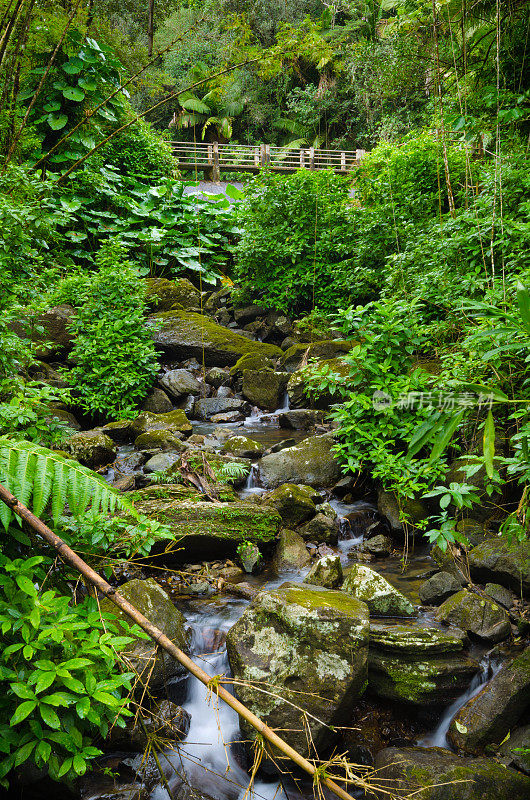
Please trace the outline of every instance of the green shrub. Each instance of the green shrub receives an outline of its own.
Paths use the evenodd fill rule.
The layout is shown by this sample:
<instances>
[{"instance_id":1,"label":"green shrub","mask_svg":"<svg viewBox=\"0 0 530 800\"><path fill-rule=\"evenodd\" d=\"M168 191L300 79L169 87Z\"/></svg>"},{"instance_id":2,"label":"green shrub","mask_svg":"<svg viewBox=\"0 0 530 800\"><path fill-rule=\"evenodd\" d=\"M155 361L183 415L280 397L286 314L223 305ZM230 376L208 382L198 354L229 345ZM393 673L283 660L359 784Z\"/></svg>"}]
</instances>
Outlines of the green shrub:
<instances>
[{"instance_id":1,"label":"green shrub","mask_svg":"<svg viewBox=\"0 0 530 800\"><path fill-rule=\"evenodd\" d=\"M78 310L75 323L76 339L71 356L76 366L69 372L69 380L76 389L81 407L89 413L121 418L135 414L137 405L148 393L158 368L153 341L145 325L145 303L143 297L143 287L132 264L125 259L126 249L119 242L108 242L102 245L96 257L98 274L84 277L86 296L80 291L83 303Z\"/></svg>"},{"instance_id":2,"label":"green shrub","mask_svg":"<svg viewBox=\"0 0 530 800\"><path fill-rule=\"evenodd\" d=\"M126 707L126 694L131 688L132 673L120 673L118 653L133 639L120 635L110 619L102 620L96 599L89 599L78 606L70 606L70 597L58 595L53 589L38 592L34 585L42 584L47 578L43 557L9 559L0 553L0 622L2 633L0 660L0 785L8 786L8 773L30 759L39 767L46 767L52 779L73 778L86 772L88 762L102 753L93 743L96 734L105 737L111 724L124 725L124 717L131 714Z\"/></svg>"},{"instance_id":3,"label":"green shrub","mask_svg":"<svg viewBox=\"0 0 530 800\"><path fill-rule=\"evenodd\" d=\"M316 306L331 308L343 297L354 252L354 240L351 207L348 199L349 181L328 171L301 171L285 177L263 172L247 189L246 198L238 211L242 234L237 250L236 278L263 301L283 310L293 312L311 311L313 304L313 291Z\"/></svg>"},{"instance_id":4,"label":"green shrub","mask_svg":"<svg viewBox=\"0 0 530 800\"><path fill-rule=\"evenodd\" d=\"M97 153L97 160L102 163L110 165L123 175L144 178L152 182L160 181L173 176L176 169L176 164L169 144L143 120L138 120L135 124L113 138Z\"/></svg>"}]
</instances>

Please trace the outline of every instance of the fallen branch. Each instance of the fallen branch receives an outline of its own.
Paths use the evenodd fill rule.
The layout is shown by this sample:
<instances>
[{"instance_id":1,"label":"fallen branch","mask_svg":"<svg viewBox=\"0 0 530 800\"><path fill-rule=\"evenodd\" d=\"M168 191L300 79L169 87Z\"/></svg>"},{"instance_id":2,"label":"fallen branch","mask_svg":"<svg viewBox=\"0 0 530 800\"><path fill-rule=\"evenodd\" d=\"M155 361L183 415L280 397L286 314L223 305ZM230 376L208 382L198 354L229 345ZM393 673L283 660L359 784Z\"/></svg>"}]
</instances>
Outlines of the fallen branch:
<instances>
[{"instance_id":1,"label":"fallen branch","mask_svg":"<svg viewBox=\"0 0 530 800\"><path fill-rule=\"evenodd\" d=\"M0 483L0 499L18 516L57 550L62 560L73 567L104 595L108 598L147 633L149 637L208 688L212 678L181 650L158 628L154 625L85 562L41 520L37 517ZM264 738L314 779L319 773L316 767L282 739L268 726L223 687L218 685L215 693L240 716L244 719ZM353 800L350 794L328 777L322 776L319 781L342 800Z\"/></svg>"}]
</instances>

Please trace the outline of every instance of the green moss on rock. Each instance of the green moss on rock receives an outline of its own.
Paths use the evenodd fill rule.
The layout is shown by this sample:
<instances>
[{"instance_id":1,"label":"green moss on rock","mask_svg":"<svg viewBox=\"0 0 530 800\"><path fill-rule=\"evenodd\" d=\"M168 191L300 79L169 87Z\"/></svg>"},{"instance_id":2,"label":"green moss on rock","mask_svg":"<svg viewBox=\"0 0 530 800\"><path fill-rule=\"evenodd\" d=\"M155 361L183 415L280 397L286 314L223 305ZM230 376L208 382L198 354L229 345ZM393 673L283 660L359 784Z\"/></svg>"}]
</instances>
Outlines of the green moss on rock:
<instances>
[{"instance_id":1,"label":"green moss on rock","mask_svg":"<svg viewBox=\"0 0 530 800\"><path fill-rule=\"evenodd\" d=\"M342 587L342 591L351 594L366 603L372 615L379 616L411 617L415 615L417 610L409 600L383 577L373 570L363 565L357 564L352 567Z\"/></svg>"},{"instance_id":2,"label":"green moss on rock","mask_svg":"<svg viewBox=\"0 0 530 800\"><path fill-rule=\"evenodd\" d=\"M511 635L511 628L509 618L506 611L489 598L468 591L464 589L448 598L437 610L436 617L438 621L452 625L489 642L496 642L501 641Z\"/></svg>"},{"instance_id":3,"label":"green moss on rock","mask_svg":"<svg viewBox=\"0 0 530 800\"><path fill-rule=\"evenodd\" d=\"M195 358L202 360L203 352L205 363L209 366L230 366L235 364L241 356L248 354L261 355L266 358L274 359L283 355L281 349L275 346L254 341L217 324L203 315L181 311L171 311L153 315L151 319L157 324L152 333L156 346L171 357L180 360Z\"/></svg>"},{"instance_id":4,"label":"green moss on rock","mask_svg":"<svg viewBox=\"0 0 530 800\"><path fill-rule=\"evenodd\" d=\"M176 409L170 412L161 414L155 414L151 412L144 412L131 422L131 431L136 437L144 433L155 431L161 431L180 432L186 435L192 434L192 426L183 410Z\"/></svg>"}]
</instances>

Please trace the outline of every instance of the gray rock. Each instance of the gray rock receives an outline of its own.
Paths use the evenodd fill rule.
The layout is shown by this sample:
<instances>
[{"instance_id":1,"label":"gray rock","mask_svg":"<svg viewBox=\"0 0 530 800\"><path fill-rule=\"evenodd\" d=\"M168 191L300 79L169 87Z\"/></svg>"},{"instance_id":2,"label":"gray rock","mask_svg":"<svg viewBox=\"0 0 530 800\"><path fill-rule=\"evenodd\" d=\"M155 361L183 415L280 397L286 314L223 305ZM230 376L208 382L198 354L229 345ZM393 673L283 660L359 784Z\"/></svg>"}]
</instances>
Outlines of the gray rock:
<instances>
[{"instance_id":1,"label":"gray rock","mask_svg":"<svg viewBox=\"0 0 530 800\"><path fill-rule=\"evenodd\" d=\"M363 545L363 550L377 557L385 557L389 555L394 548L392 540L390 537L381 534L373 537L365 541Z\"/></svg>"},{"instance_id":2,"label":"gray rock","mask_svg":"<svg viewBox=\"0 0 530 800\"><path fill-rule=\"evenodd\" d=\"M513 592L498 584L489 583L485 585L485 593L494 600L494 601L509 610L513 605L515 601L515 596Z\"/></svg>"},{"instance_id":3,"label":"gray rock","mask_svg":"<svg viewBox=\"0 0 530 800\"><path fill-rule=\"evenodd\" d=\"M175 607L162 587L152 579L144 580L134 579L120 586L120 594L159 628L183 651L189 652L184 616ZM186 673L186 669L151 640L135 638L134 642L121 655L129 663L132 671L138 674L141 684L147 684L150 691L164 687L171 678ZM130 619L108 599L102 599L101 610L116 617L120 626L124 628L128 635ZM141 693L142 686L138 689Z\"/></svg>"},{"instance_id":4,"label":"gray rock","mask_svg":"<svg viewBox=\"0 0 530 800\"><path fill-rule=\"evenodd\" d=\"M303 363L313 358L326 359L332 359L349 351L353 347L352 343L344 340L325 340L316 342L312 344L296 344L284 353L281 359L282 369L288 372L293 372L301 367Z\"/></svg>"},{"instance_id":5,"label":"gray rock","mask_svg":"<svg viewBox=\"0 0 530 800\"><path fill-rule=\"evenodd\" d=\"M312 741L317 753L334 738L327 726L347 723L356 699L363 693L366 681L368 630L368 611L365 605L338 592L315 587L285 584L275 591L259 593L228 633L227 646L231 669L236 679L243 682L238 685L238 694L242 702L271 727L280 730L288 743L304 755L309 754L306 726L310 729ZM255 739L256 732L243 722L242 729L245 738ZM269 693L264 693L255 686L255 681L266 682ZM305 709L310 716L305 717L298 707Z\"/></svg>"},{"instance_id":6,"label":"gray rock","mask_svg":"<svg viewBox=\"0 0 530 800\"><path fill-rule=\"evenodd\" d=\"M264 486L271 488L275 488L286 482L308 485L316 487L330 487L340 478L340 466L330 449L335 441L329 433L318 437L309 437L293 447L287 448L277 453L272 453L262 458L259 463L259 471Z\"/></svg>"},{"instance_id":7,"label":"gray rock","mask_svg":"<svg viewBox=\"0 0 530 800\"><path fill-rule=\"evenodd\" d=\"M298 430L309 430L318 424L322 424L325 420L327 412L310 409L293 409L279 414L279 425L283 428Z\"/></svg>"},{"instance_id":8,"label":"gray rock","mask_svg":"<svg viewBox=\"0 0 530 800\"><path fill-rule=\"evenodd\" d=\"M511 635L511 628L508 616L505 610L489 599L463 589L448 599L437 609L436 618L440 622L452 625L489 642L499 642Z\"/></svg>"},{"instance_id":9,"label":"gray rock","mask_svg":"<svg viewBox=\"0 0 530 800\"><path fill-rule=\"evenodd\" d=\"M352 568L346 578L341 590L351 595L366 603L372 615L377 616L410 617L416 615L416 610L412 603L400 592L396 589L384 578L372 569L360 564L356 564Z\"/></svg>"},{"instance_id":10,"label":"gray rock","mask_svg":"<svg viewBox=\"0 0 530 800\"><path fill-rule=\"evenodd\" d=\"M116 725L112 726L108 739L109 744L115 749L124 750L130 750L143 753L148 747L150 738L161 738L175 742L183 740L189 731L191 717L185 709L168 700L160 700L150 712L142 709L140 713L140 720L135 717L129 718L125 728L120 728Z\"/></svg>"},{"instance_id":11,"label":"gray rock","mask_svg":"<svg viewBox=\"0 0 530 800\"><path fill-rule=\"evenodd\" d=\"M530 705L530 647L527 647L523 652L509 663L503 666L487 684L458 711L451 723L448 734L449 741L457 749L473 754L481 754L487 745L494 744L499 745L510 730L516 725Z\"/></svg>"},{"instance_id":12,"label":"gray rock","mask_svg":"<svg viewBox=\"0 0 530 800\"><path fill-rule=\"evenodd\" d=\"M329 555L321 558L314 564L303 582L308 584L320 586L331 589L337 589L343 582L343 572L340 557L335 555Z\"/></svg>"},{"instance_id":13,"label":"gray rock","mask_svg":"<svg viewBox=\"0 0 530 800\"><path fill-rule=\"evenodd\" d=\"M283 528L280 533L274 556L274 565L278 573L293 569L302 569L309 563L310 557L304 541L300 535L296 532L287 528Z\"/></svg>"},{"instance_id":14,"label":"gray rock","mask_svg":"<svg viewBox=\"0 0 530 800\"><path fill-rule=\"evenodd\" d=\"M226 453L230 453L243 458L255 458L261 455L264 447L257 442L245 436L233 436L223 442L222 451Z\"/></svg>"},{"instance_id":15,"label":"gray rock","mask_svg":"<svg viewBox=\"0 0 530 800\"><path fill-rule=\"evenodd\" d=\"M184 369L173 369L164 374L160 380L160 385L171 395L177 399L189 394L196 395L200 395L202 390L202 385L190 372Z\"/></svg>"},{"instance_id":16,"label":"gray rock","mask_svg":"<svg viewBox=\"0 0 530 800\"><path fill-rule=\"evenodd\" d=\"M469 563L472 577L479 582L487 582L498 583L520 594L521 590L526 594L530 594L530 538L519 543L514 541L510 543L503 537L494 537L480 544L469 552Z\"/></svg>"},{"instance_id":17,"label":"gray rock","mask_svg":"<svg viewBox=\"0 0 530 800\"><path fill-rule=\"evenodd\" d=\"M264 502L276 508L282 518L283 523L288 527L294 527L308 520L316 514L316 508L313 497L314 493L310 487L299 486L292 483L286 483L265 494L263 498Z\"/></svg>"},{"instance_id":18,"label":"gray rock","mask_svg":"<svg viewBox=\"0 0 530 800\"><path fill-rule=\"evenodd\" d=\"M268 309L262 306L256 305L247 305L247 306L236 308L234 310L234 318L239 325L244 325L253 321L258 317L266 315L268 313Z\"/></svg>"},{"instance_id":19,"label":"gray rock","mask_svg":"<svg viewBox=\"0 0 530 800\"><path fill-rule=\"evenodd\" d=\"M144 433L156 431L166 431L188 435L192 433L192 427L185 413L182 409L176 409L168 413L156 414L149 412L144 412L132 421L131 426L132 433L136 437Z\"/></svg>"},{"instance_id":20,"label":"gray rock","mask_svg":"<svg viewBox=\"0 0 530 800\"><path fill-rule=\"evenodd\" d=\"M339 528L339 524L336 519L332 519L328 516L322 513L318 513L308 522L298 529L300 534L306 541L311 541L319 544L323 543L330 544L336 544L338 540Z\"/></svg>"},{"instance_id":21,"label":"gray rock","mask_svg":"<svg viewBox=\"0 0 530 800\"><path fill-rule=\"evenodd\" d=\"M402 501L401 508L395 495L391 492L379 491L378 496L377 508L379 513L387 520L392 530L396 532L403 532L403 517L408 517L413 522L418 522L424 519L428 516L427 508L419 501L414 499L409 499Z\"/></svg>"},{"instance_id":22,"label":"gray rock","mask_svg":"<svg viewBox=\"0 0 530 800\"><path fill-rule=\"evenodd\" d=\"M488 758L473 759L460 757L442 748L387 748L377 753L374 764L376 779L386 790L375 794L378 800L386 800L392 791L396 797L405 798L414 795L426 800L527 800L530 795L530 778L508 769Z\"/></svg>"},{"instance_id":23,"label":"gray rock","mask_svg":"<svg viewBox=\"0 0 530 800\"><path fill-rule=\"evenodd\" d=\"M422 603L432 605L437 605L443 602L454 594L460 591L462 587L462 582L448 572L442 571L432 576L421 585L419 589L419 596Z\"/></svg>"},{"instance_id":24,"label":"gray rock","mask_svg":"<svg viewBox=\"0 0 530 800\"><path fill-rule=\"evenodd\" d=\"M530 724L511 731L507 740L503 743L499 749L498 754L502 763L508 766L511 766L530 776Z\"/></svg>"},{"instance_id":25,"label":"gray rock","mask_svg":"<svg viewBox=\"0 0 530 800\"><path fill-rule=\"evenodd\" d=\"M229 397L234 397L234 393L230 387L228 386L220 386L216 391L215 396L218 397L228 398Z\"/></svg>"},{"instance_id":26,"label":"gray rock","mask_svg":"<svg viewBox=\"0 0 530 800\"><path fill-rule=\"evenodd\" d=\"M288 377L287 373L265 370L243 369L243 377L242 392L244 397L253 405L259 408L274 411L280 407L281 401L287 385Z\"/></svg>"},{"instance_id":27,"label":"gray rock","mask_svg":"<svg viewBox=\"0 0 530 800\"><path fill-rule=\"evenodd\" d=\"M207 371L206 376L206 382L213 387L218 388L222 386L229 385L231 380L230 373L228 369L223 369L219 367L213 367Z\"/></svg>"},{"instance_id":28,"label":"gray rock","mask_svg":"<svg viewBox=\"0 0 530 800\"><path fill-rule=\"evenodd\" d=\"M217 415L235 411L241 414L249 415L250 411L250 406L242 400L234 398L227 398L217 397L215 398L202 398L195 401L193 414L195 418L206 421Z\"/></svg>"},{"instance_id":29,"label":"gray rock","mask_svg":"<svg viewBox=\"0 0 530 800\"><path fill-rule=\"evenodd\" d=\"M178 462L180 461L181 456L179 453L165 452L151 457L146 463L144 467L145 472L149 474L155 472L164 471L168 469Z\"/></svg>"},{"instance_id":30,"label":"gray rock","mask_svg":"<svg viewBox=\"0 0 530 800\"><path fill-rule=\"evenodd\" d=\"M96 430L91 430L87 431L81 431L75 434L66 441L64 446L71 454L76 459L81 463L91 468L96 468L114 461L117 451L116 447L111 438L100 431Z\"/></svg>"},{"instance_id":31,"label":"gray rock","mask_svg":"<svg viewBox=\"0 0 530 800\"><path fill-rule=\"evenodd\" d=\"M239 411L230 411L226 412L215 414L210 418L210 421L216 424L230 424L244 421L247 415L246 413Z\"/></svg>"},{"instance_id":32,"label":"gray rock","mask_svg":"<svg viewBox=\"0 0 530 800\"><path fill-rule=\"evenodd\" d=\"M142 405L142 410L156 414L161 414L171 412L173 409L173 405L166 392L158 388L154 388Z\"/></svg>"}]
</instances>

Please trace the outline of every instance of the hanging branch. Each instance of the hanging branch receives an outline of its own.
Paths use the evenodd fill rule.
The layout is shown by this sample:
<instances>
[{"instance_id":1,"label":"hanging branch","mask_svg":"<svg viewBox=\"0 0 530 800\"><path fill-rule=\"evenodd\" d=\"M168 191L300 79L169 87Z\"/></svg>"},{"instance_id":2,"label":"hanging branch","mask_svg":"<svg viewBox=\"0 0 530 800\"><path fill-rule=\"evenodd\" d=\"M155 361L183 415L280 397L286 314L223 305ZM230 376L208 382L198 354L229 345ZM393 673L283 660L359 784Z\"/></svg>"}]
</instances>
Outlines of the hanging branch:
<instances>
[{"instance_id":1,"label":"hanging branch","mask_svg":"<svg viewBox=\"0 0 530 800\"><path fill-rule=\"evenodd\" d=\"M7 49L18 15L21 6L24 0L17 0L17 3L4 33L0 40L0 67L1 69Z\"/></svg>"},{"instance_id":2,"label":"hanging branch","mask_svg":"<svg viewBox=\"0 0 530 800\"><path fill-rule=\"evenodd\" d=\"M158 628L121 595L71 549L46 525L27 508L19 502L15 496L0 483L0 499L38 534L57 550L62 560L79 572L84 578L127 615L130 619L141 627L155 643L182 665L204 685L211 689L211 677L181 650ZM269 727L221 685L217 684L214 692L271 744L303 770L314 778L316 777L341 800L354 800L340 785L324 775L320 776L316 767L282 739Z\"/></svg>"},{"instance_id":3,"label":"hanging branch","mask_svg":"<svg viewBox=\"0 0 530 800\"><path fill-rule=\"evenodd\" d=\"M19 129L15 135L6 157L4 165L4 172L23 131L28 119L30 113L42 89L48 75L55 61L58 52L63 43L75 15L82 0L77 1L69 17L57 44L50 58L36 90L29 104Z\"/></svg>"},{"instance_id":4,"label":"hanging branch","mask_svg":"<svg viewBox=\"0 0 530 800\"><path fill-rule=\"evenodd\" d=\"M259 61L264 56L260 56L253 59L246 60L207 77L183 89L172 93L143 112L134 116L131 120L115 130L74 163L67 171L60 176L55 185L60 185L72 172L101 147L117 135L151 112L173 99L215 78L228 73L243 66ZM39 164L48 157L46 155Z\"/></svg>"},{"instance_id":5,"label":"hanging branch","mask_svg":"<svg viewBox=\"0 0 530 800\"><path fill-rule=\"evenodd\" d=\"M158 51L153 58L148 61L145 65L118 87L107 97L93 109L87 112L83 119L79 122L66 134L43 156L37 161L33 168L36 169L43 163L66 141L84 124L90 120L97 112L97 111L109 103L117 94L121 92L132 82L147 69L163 54L169 51L177 42L181 41L206 18L203 16L182 35L174 39L164 48Z\"/></svg>"}]
</instances>

